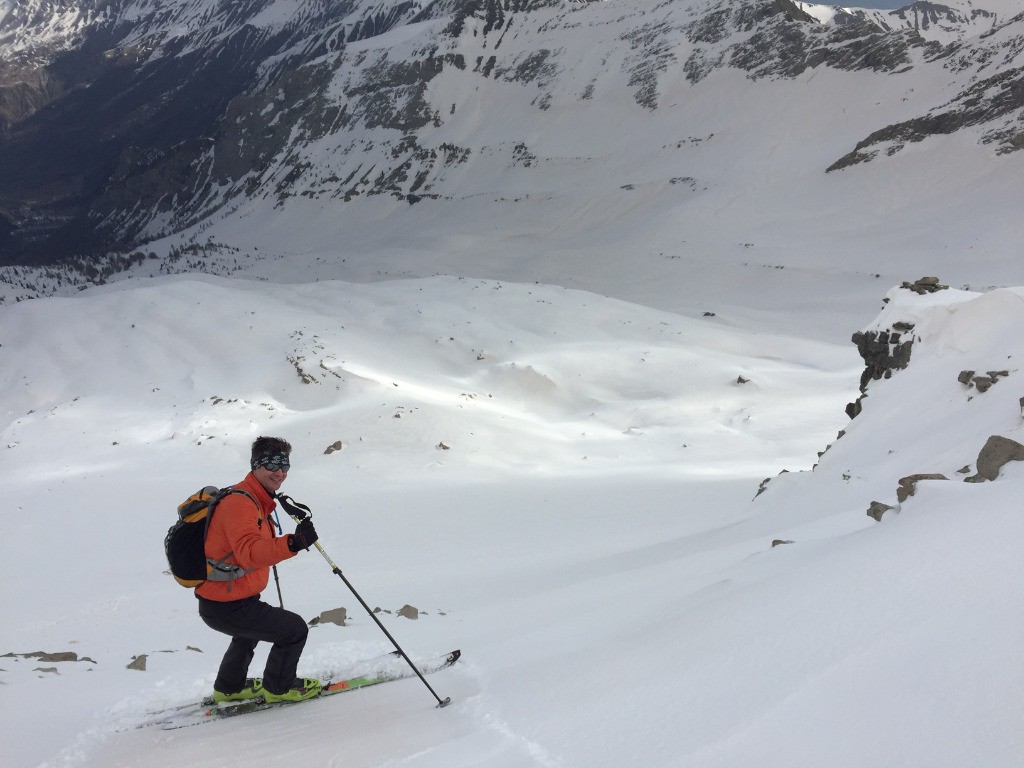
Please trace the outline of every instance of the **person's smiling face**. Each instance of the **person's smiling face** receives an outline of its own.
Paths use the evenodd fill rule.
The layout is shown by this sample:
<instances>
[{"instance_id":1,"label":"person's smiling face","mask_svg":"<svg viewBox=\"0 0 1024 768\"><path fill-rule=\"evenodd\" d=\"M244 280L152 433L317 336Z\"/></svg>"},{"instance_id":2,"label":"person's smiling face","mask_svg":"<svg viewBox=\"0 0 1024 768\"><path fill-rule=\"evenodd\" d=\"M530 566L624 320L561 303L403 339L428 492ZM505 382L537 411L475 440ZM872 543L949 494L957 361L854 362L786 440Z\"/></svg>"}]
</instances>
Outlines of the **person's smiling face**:
<instances>
[{"instance_id":1,"label":"person's smiling face","mask_svg":"<svg viewBox=\"0 0 1024 768\"><path fill-rule=\"evenodd\" d=\"M276 456L271 460L265 461L254 469L253 473L259 483L271 496L275 495L287 477L290 465L286 456Z\"/></svg>"}]
</instances>

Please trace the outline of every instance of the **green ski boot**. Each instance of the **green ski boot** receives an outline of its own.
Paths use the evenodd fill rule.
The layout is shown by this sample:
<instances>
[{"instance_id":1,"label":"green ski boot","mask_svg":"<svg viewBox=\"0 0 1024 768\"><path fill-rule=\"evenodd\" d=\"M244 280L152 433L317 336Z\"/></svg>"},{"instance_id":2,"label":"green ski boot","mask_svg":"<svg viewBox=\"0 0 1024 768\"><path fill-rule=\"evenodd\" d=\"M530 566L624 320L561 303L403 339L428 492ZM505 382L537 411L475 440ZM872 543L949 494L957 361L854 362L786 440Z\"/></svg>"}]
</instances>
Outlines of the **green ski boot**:
<instances>
[{"instance_id":1,"label":"green ski boot","mask_svg":"<svg viewBox=\"0 0 1024 768\"><path fill-rule=\"evenodd\" d=\"M307 678L301 680L297 679L292 687L288 690L279 694L275 694L265 689L263 691L263 698L268 703L293 702L318 697L322 690L322 681L315 679Z\"/></svg>"},{"instance_id":2,"label":"green ski boot","mask_svg":"<svg viewBox=\"0 0 1024 768\"><path fill-rule=\"evenodd\" d=\"M227 703L251 700L259 697L265 694L261 678L247 678L245 685L240 691L228 693L219 691L214 688L213 699L215 703Z\"/></svg>"}]
</instances>

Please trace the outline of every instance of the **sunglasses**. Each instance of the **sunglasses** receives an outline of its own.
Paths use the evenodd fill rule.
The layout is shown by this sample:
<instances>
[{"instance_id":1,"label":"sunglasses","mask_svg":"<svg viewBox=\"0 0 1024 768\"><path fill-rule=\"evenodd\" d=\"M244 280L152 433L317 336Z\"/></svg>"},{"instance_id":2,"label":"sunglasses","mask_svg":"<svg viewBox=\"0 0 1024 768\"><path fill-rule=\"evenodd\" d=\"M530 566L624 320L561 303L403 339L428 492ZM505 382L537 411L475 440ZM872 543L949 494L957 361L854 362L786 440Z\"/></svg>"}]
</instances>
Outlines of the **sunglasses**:
<instances>
[{"instance_id":1,"label":"sunglasses","mask_svg":"<svg viewBox=\"0 0 1024 768\"><path fill-rule=\"evenodd\" d=\"M281 471L288 472L290 469L290 463L287 456L283 454L276 454L271 456L265 456L258 459L255 463L255 467L262 467L271 472Z\"/></svg>"}]
</instances>

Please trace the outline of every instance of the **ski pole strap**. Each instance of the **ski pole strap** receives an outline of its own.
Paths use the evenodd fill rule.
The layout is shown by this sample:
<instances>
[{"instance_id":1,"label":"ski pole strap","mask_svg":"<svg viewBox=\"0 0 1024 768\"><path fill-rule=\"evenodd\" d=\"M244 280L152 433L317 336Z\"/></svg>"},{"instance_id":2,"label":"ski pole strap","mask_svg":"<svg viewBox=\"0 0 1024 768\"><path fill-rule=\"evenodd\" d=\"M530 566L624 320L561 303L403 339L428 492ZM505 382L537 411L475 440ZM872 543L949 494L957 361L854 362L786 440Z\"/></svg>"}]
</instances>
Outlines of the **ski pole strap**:
<instances>
[{"instance_id":1,"label":"ski pole strap","mask_svg":"<svg viewBox=\"0 0 1024 768\"><path fill-rule=\"evenodd\" d=\"M312 512L308 506L296 502L289 496L279 493L276 497L281 503L287 513L293 518L297 520L303 520L312 517Z\"/></svg>"}]
</instances>

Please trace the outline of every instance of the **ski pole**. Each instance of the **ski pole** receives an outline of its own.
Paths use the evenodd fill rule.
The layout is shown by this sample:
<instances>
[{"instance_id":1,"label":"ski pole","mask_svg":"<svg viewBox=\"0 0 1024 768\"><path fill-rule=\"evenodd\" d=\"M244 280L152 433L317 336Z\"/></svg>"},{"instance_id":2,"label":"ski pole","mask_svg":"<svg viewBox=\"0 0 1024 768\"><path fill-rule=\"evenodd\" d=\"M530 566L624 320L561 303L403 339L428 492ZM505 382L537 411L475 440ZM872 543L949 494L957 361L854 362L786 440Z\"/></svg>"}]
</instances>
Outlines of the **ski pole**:
<instances>
[{"instance_id":1,"label":"ski pole","mask_svg":"<svg viewBox=\"0 0 1024 768\"><path fill-rule=\"evenodd\" d=\"M278 595L279 599L279 604L282 609L284 608L283 603L283 597L280 585L279 575L276 565L272 565L272 570ZM284 534L275 508L274 513L274 523L276 527L278 536Z\"/></svg>"},{"instance_id":2,"label":"ski pole","mask_svg":"<svg viewBox=\"0 0 1024 768\"><path fill-rule=\"evenodd\" d=\"M281 608L283 609L283 598L281 590L278 572L275 564L272 569L279 599L279 603Z\"/></svg>"},{"instance_id":3,"label":"ski pole","mask_svg":"<svg viewBox=\"0 0 1024 768\"><path fill-rule=\"evenodd\" d=\"M313 545L321 554L334 572L352 593L403 658L438 702L437 708L442 708L450 704L450 697L442 699L434 690L421 672L353 586L323 548L318 540ZM289 497L279 494L276 499L280 500L286 511L296 522L312 517L312 513L307 506L295 502Z\"/></svg>"}]
</instances>

